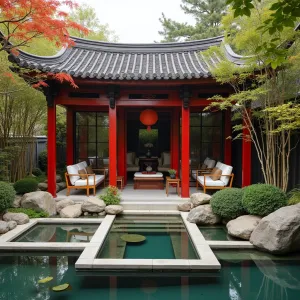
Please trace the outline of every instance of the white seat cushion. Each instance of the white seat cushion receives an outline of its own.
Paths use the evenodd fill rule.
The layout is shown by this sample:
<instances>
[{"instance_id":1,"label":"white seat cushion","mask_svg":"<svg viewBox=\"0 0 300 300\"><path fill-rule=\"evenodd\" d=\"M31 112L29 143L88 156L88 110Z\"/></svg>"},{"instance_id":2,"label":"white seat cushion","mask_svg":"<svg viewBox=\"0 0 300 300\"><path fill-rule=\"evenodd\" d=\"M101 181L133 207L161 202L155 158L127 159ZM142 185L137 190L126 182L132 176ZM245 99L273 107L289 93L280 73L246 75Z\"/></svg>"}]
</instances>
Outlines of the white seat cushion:
<instances>
[{"instance_id":1,"label":"white seat cushion","mask_svg":"<svg viewBox=\"0 0 300 300\"><path fill-rule=\"evenodd\" d=\"M210 159L211 158L207 157L206 158L203 163L203 164L207 165L207 163Z\"/></svg>"},{"instance_id":2,"label":"white seat cushion","mask_svg":"<svg viewBox=\"0 0 300 300\"><path fill-rule=\"evenodd\" d=\"M158 172L155 174L143 174L140 172L136 172L134 175L134 177L141 178L146 178L144 177L148 178L150 177L154 178L158 178L163 177L163 174L159 172Z\"/></svg>"},{"instance_id":3,"label":"white seat cushion","mask_svg":"<svg viewBox=\"0 0 300 300\"><path fill-rule=\"evenodd\" d=\"M207 166L207 168L214 168L215 164L215 160L210 160L212 159L208 160L206 164Z\"/></svg>"},{"instance_id":4,"label":"white seat cushion","mask_svg":"<svg viewBox=\"0 0 300 300\"><path fill-rule=\"evenodd\" d=\"M165 152L161 153L163 154L163 166L170 165L171 163L170 153Z\"/></svg>"},{"instance_id":5,"label":"white seat cushion","mask_svg":"<svg viewBox=\"0 0 300 300\"><path fill-rule=\"evenodd\" d=\"M77 186L86 186L87 184L87 180L85 179L78 179L75 183L74 185ZM104 175L96 175L95 178L95 185L96 185L103 181L105 177ZM94 176L89 176L88 183L89 186L94 186Z\"/></svg>"},{"instance_id":6,"label":"white seat cushion","mask_svg":"<svg viewBox=\"0 0 300 300\"><path fill-rule=\"evenodd\" d=\"M223 164L222 169L221 167L222 173L222 175L231 175L232 173L233 167L228 165ZM230 177L228 176L221 176L220 180L223 181L225 186L229 183Z\"/></svg>"},{"instance_id":7,"label":"white seat cushion","mask_svg":"<svg viewBox=\"0 0 300 300\"><path fill-rule=\"evenodd\" d=\"M79 169L77 164L75 165L71 165L67 166L67 170L68 174L80 174L78 173ZM71 176L69 177L70 179L71 184L74 185L77 180L81 178L80 177L79 175L77 176Z\"/></svg>"},{"instance_id":8,"label":"white seat cushion","mask_svg":"<svg viewBox=\"0 0 300 300\"><path fill-rule=\"evenodd\" d=\"M192 170L192 174L191 175L194 180L196 180L196 176L197 178L196 174L196 170Z\"/></svg>"},{"instance_id":9,"label":"white seat cushion","mask_svg":"<svg viewBox=\"0 0 300 300\"><path fill-rule=\"evenodd\" d=\"M224 182L221 180L214 180L216 181L212 180L209 176L206 176L205 181L205 186L225 186ZM203 186L204 184L204 176L198 176L197 178L198 182L202 184Z\"/></svg>"},{"instance_id":10,"label":"white seat cushion","mask_svg":"<svg viewBox=\"0 0 300 300\"><path fill-rule=\"evenodd\" d=\"M87 164L84 160L83 162L79 162L77 165L79 170L82 170L86 168L87 166Z\"/></svg>"}]
</instances>

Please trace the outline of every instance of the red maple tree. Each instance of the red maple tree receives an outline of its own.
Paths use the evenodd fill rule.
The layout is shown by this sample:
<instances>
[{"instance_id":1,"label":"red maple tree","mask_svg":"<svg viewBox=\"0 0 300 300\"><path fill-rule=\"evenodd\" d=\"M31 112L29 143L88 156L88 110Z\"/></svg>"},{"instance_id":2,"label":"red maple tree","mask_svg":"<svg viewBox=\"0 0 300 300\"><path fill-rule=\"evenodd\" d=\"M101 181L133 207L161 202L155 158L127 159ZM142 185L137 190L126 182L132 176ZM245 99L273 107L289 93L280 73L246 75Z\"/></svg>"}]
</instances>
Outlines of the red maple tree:
<instances>
[{"instance_id":1,"label":"red maple tree","mask_svg":"<svg viewBox=\"0 0 300 300\"><path fill-rule=\"evenodd\" d=\"M54 42L57 47L69 47L74 45L73 40L69 37L68 29L75 29L84 34L88 34L88 29L87 29L68 18L68 14L62 9L66 7L72 8L76 6L73 0L65 0L61 1L57 0L0 0L0 51L6 51L11 53L14 55L18 55L18 48L28 45L32 40L42 37L49 41ZM49 73L42 76L49 75L48 77L56 79L69 81L73 86L74 82L72 77L67 74L51 74ZM38 83L35 87L39 86Z\"/></svg>"}]
</instances>

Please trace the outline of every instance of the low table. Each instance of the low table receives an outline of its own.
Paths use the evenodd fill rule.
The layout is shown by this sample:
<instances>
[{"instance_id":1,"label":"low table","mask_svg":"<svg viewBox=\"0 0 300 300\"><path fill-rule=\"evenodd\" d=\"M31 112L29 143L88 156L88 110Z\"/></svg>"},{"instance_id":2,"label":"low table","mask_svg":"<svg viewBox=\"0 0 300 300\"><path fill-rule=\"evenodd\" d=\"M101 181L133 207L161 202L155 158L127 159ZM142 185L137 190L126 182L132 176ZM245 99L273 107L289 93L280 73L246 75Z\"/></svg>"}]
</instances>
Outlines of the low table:
<instances>
[{"instance_id":1,"label":"low table","mask_svg":"<svg viewBox=\"0 0 300 300\"><path fill-rule=\"evenodd\" d=\"M169 186L174 184L175 186L176 184L176 188L178 196L180 196L180 191L179 193L180 185L180 180L179 178L175 178L173 179L169 177L166 177L166 193L168 197L169 193Z\"/></svg>"},{"instance_id":2,"label":"low table","mask_svg":"<svg viewBox=\"0 0 300 300\"><path fill-rule=\"evenodd\" d=\"M134 175L134 189L164 189L164 183L163 174L159 172L158 172L155 174L142 174L142 172L136 172Z\"/></svg>"}]
</instances>

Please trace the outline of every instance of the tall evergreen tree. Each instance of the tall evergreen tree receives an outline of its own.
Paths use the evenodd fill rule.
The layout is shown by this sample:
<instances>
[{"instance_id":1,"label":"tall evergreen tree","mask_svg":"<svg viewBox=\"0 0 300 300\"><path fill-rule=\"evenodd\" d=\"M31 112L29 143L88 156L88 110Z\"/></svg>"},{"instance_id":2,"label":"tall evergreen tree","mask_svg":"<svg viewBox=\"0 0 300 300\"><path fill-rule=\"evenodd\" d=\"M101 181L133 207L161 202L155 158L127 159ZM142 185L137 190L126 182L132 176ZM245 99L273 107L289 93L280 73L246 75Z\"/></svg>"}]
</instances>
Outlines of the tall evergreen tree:
<instances>
[{"instance_id":1,"label":"tall evergreen tree","mask_svg":"<svg viewBox=\"0 0 300 300\"><path fill-rule=\"evenodd\" d=\"M177 22L171 19L166 17L164 13L163 13L161 18L159 19L164 29L158 33L163 36L162 42L173 42L185 40L194 40L206 38L221 35L222 31L220 28L221 19L224 14L226 10L226 0L182 0L181 8L185 13L194 17L196 22L195 26L184 23Z\"/></svg>"}]
</instances>

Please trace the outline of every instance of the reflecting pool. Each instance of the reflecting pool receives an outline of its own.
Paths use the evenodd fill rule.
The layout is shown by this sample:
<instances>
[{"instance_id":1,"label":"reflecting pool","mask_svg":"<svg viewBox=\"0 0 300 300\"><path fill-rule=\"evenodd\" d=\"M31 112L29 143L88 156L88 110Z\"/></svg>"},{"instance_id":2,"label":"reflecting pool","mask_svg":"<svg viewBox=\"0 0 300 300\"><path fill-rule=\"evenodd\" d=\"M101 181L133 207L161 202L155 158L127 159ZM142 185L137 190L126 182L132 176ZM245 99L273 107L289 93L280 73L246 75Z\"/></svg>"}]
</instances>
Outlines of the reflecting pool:
<instances>
[{"instance_id":1,"label":"reflecting pool","mask_svg":"<svg viewBox=\"0 0 300 300\"><path fill-rule=\"evenodd\" d=\"M113 258L136 259L197 259L198 257L192 245L185 227L180 216L156 216L155 218L146 216L123 216L116 218L109 232L104 245L98 255L98 258ZM129 235L132 234L137 234L145 238L143 242L135 243L127 242L123 240L124 235Z\"/></svg>"},{"instance_id":2,"label":"reflecting pool","mask_svg":"<svg viewBox=\"0 0 300 300\"><path fill-rule=\"evenodd\" d=\"M220 273L215 276L205 274L201 277L195 277L179 276L175 274L171 276L157 276L153 277L147 274L133 276L119 276L115 274L100 276L76 273L74 266L77 257L64 255L60 256L56 254L50 255L39 255L21 254L0 256L0 300L36 299L71 300L95 299L134 300L148 299L163 300L180 300L184 299L199 300L216 300L220 299L241 300L300 300L300 261L298 256L287 259L280 257L275 258L255 251L248 252L228 251L215 251L222 265ZM71 286L68 290L61 292L52 292L51 287L68 282ZM46 284L38 284L38 280L48 276L54 277L52 281Z\"/></svg>"},{"instance_id":3,"label":"reflecting pool","mask_svg":"<svg viewBox=\"0 0 300 300\"><path fill-rule=\"evenodd\" d=\"M98 228L100 224L75 224L71 225L65 224L38 224L33 227L14 240L14 242L89 242L94 234Z\"/></svg>"}]
</instances>

